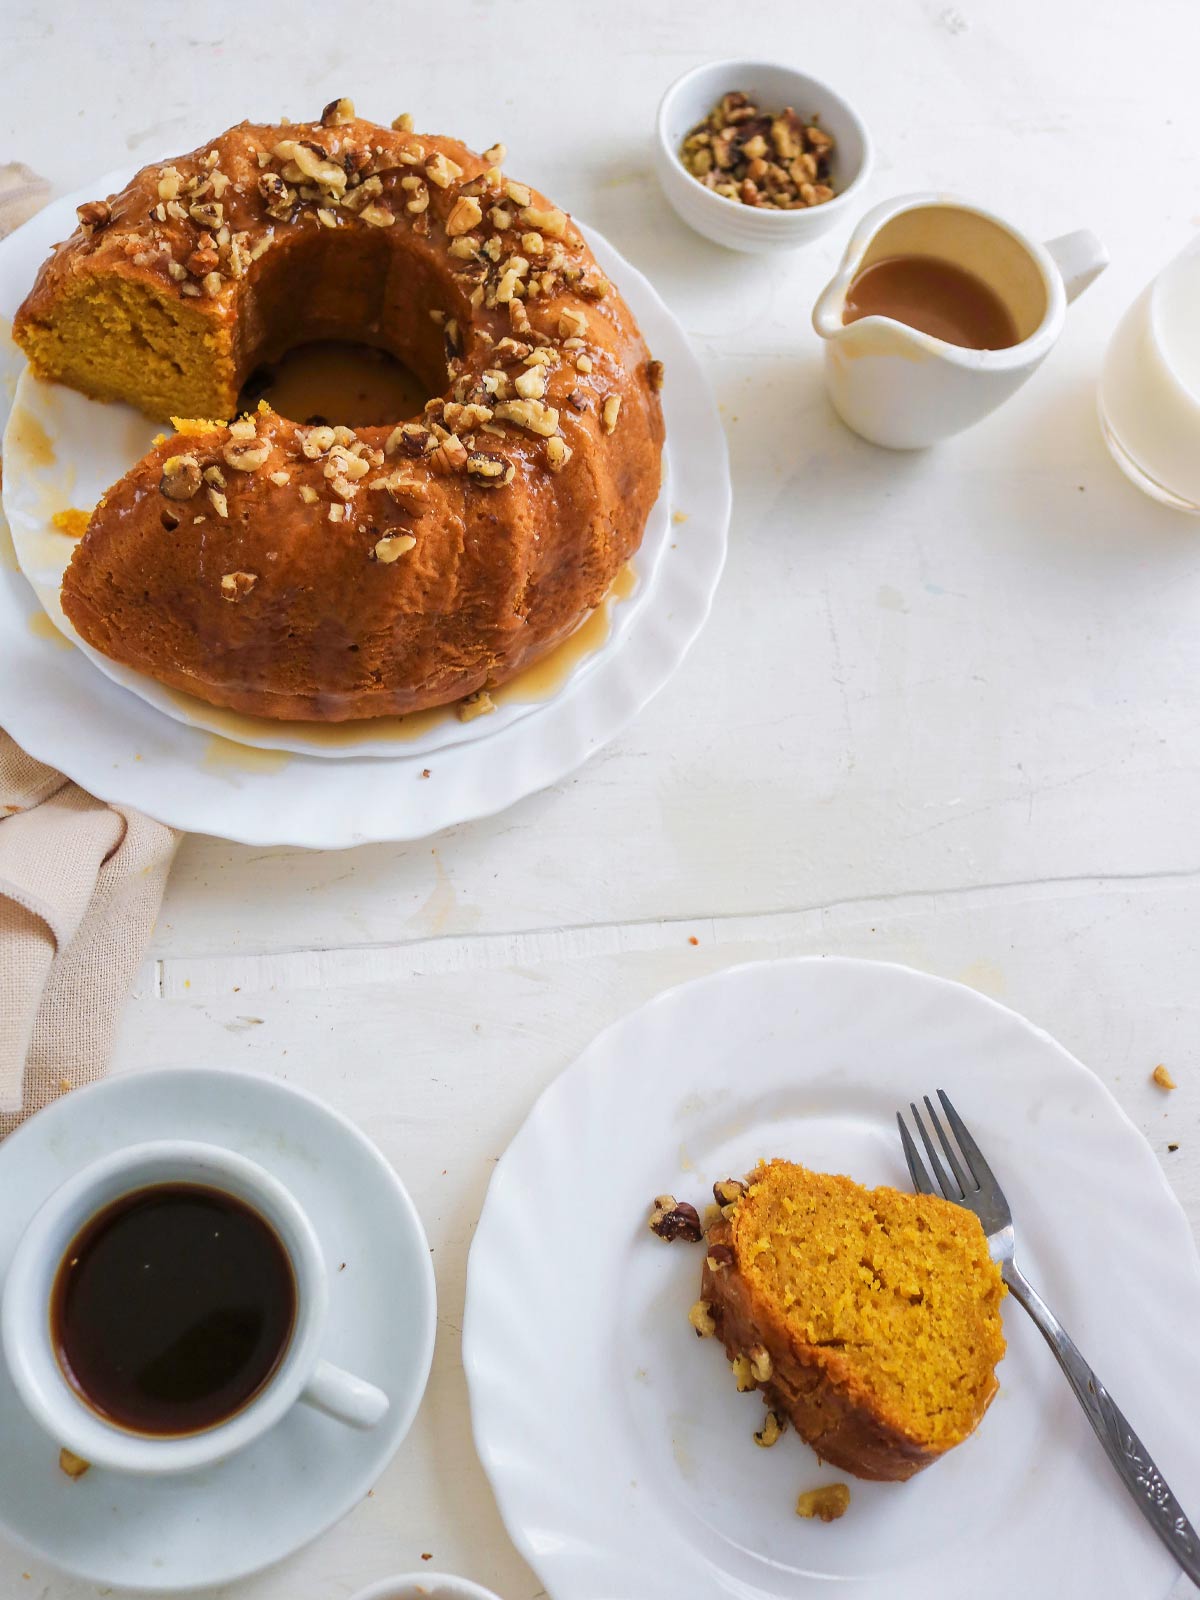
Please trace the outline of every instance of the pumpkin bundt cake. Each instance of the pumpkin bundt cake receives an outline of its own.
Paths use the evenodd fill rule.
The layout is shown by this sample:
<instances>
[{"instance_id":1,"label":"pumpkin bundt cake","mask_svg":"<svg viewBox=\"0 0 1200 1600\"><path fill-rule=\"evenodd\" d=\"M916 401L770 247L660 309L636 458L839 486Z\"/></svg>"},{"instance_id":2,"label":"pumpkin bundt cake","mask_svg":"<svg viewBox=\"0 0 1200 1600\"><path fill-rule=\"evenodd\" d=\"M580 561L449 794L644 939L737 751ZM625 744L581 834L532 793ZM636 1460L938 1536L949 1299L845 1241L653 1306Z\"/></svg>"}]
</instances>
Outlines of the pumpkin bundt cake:
<instances>
[{"instance_id":1,"label":"pumpkin bundt cake","mask_svg":"<svg viewBox=\"0 0 1200 1600\"><path fill-rule=\"evenodd\" d=\"M716 1332L732 1361L739 1389L759 1388L776 1417L787 1417L824 1461L865 1479L906 1480L971 1434L998 1390L994 1369L1005 1352L1000 1310L1005 1288L975 1214L938 1198L859 1186L847 1177L814 1172L778 1159L761 1166L742 1184L718 1185L719 1198L730 1200L709 1224L701 1300L691 1317L699 1332Z\"/></svg>"},{"instance_id":2,"label":"pumpkin bundt cake","mask_svg":"<svg viewBox=\"0 0 1200 1600\"><path fill-rule=\"evenodd\" d=\"M502 171L503 146L477 156L455 141L367 123L341 99L312 124L239 125L187 156L141 171L119 195L79 207L79 228L46 262L12 329L37 375L177 421L178 434L161 440L99 503L63 580L62 606L83 639L112 659L217 705L276 718L338 720L405 713L449 702L505 681L563 639L601 599L639 544L662 478L661 364L651 360L633 317L565 213ZM436 394L417 418L382 427L306 426L265 409L237 419L239 393L251 371L304 341L347 339L388 349Z\"/></svg>"}]
</instances>

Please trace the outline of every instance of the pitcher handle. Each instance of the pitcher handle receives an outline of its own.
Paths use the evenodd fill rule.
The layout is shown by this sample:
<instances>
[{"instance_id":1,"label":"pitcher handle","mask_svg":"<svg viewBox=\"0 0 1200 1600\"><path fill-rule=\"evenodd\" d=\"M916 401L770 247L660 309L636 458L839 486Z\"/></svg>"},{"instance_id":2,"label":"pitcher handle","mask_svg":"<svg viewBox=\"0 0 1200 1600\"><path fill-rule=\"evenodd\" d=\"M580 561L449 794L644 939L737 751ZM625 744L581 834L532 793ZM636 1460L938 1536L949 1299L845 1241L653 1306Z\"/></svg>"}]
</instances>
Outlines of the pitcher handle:
<instances>
[{"instance_id":1,"label":"pitcher handle","mask_svg":"<svg viewBox=\"0 0 1200 1600\"><path fill-rule=\"evenodd\" d=\"M1109 263L1108 252L1101 240L1090 230L1082 229L1046 242L1044 247L1055 262L1062 278L1068 303L1074 301L1103 271Z\"/></svg>"}]
</instances>

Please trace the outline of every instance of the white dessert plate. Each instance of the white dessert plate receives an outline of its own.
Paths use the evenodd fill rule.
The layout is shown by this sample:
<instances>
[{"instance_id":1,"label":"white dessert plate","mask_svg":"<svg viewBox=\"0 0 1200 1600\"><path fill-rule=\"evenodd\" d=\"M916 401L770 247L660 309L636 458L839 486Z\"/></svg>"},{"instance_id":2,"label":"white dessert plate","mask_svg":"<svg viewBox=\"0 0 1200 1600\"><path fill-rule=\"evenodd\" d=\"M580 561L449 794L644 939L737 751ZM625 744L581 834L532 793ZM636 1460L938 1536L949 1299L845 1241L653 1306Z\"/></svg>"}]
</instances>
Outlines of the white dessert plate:
<instances>
[{"instance_id":1,"label":"white dessert plate","mask_svg":"<svg viewBox=\"0 0 1200 1600\"><path fill-rule=\"evenodd\" d=\"M700 1282L699 1250L657 1241L645 1226L652 1196L665 1191L704 1207L714 1182L778 1154L871 1183L909 1188L894 1113L923 1092L945 1087L977 1137L1012 1201L1023 1263L1126 1411L1192 1517L1200 1515L1200 1347L1200 1262L1187 1222L1146 1143L1097 1079L1040 1029L970 989L893 965L821 958L746 965L667 993L607 1031L543 1095L495 1171L470 1256L463 1348L477 1445L511 1536L556 1600L601 1600L652 1592L657 1600L838 1595L860 1600L988 1600L1164 1600L1178 1572L1121 1488L1049 1352L1019 1306L1007 1301L1000 1392L975 1436L907 1484L867 1484L823 1465L791 1431L768 1451L752 1442L763 1413L759 1396L738 1394L717 1341L697 1340L686 1319ZM797 1492L842 1478L852 1486L848 1513L829 1526L794 1516Z\"/></svg>"},{"instance_id":2,"label":"white dessert plate","mask_svg":"<svg viewBox=\"0 0 1200 1600\"><path fill-rule=\"evenodd\" d=\"M0 1144L0 1279L28 1218L61 1182L85 1164L129 1144L179 1136L217 1144L254 1159L285 1183L310 1215L330 1265L330 1310L325 1354L385 1389L393 1403L381 1425L361 1433L299 1404L264 1438L222 1465L175 1477L139 1478L93 1469L74 1482L59 1469L57 1447L28 1414L0 1362L0 1534L62 1569L97 1585L136 1591L176 1591L228 1584L277 1562L328 1529L361 1502L398 1449L416 1414L429 1374L435 1336L435 1294L427 1241L414 1205L394 1171L367 1138L343 1117L305 1093L266 1077L208 1069L176 1068L121 1076L63 1096Z\"/></svg>"},{"instance_id":3,"label":"white dessert plate","mask_svg":"<svg viewBox=\"0 0 1200 1600\"><path fill-rule=\"evenodd\" d=\"M180 827L251 843L338 848L380 839L415 839L464 820L493 813L565 776L623 728L666 682L704 623L723 566L731 502L727 451L717 409L684 333L645 279L590 229L587 238L636 313L649 344L665 364L666 462L664 488L633 566L635 586L627 600L611 600L609 634L590 654L582 655L548 698L522 701L515 690L492 715L461 725L450 712L412 729L389 722L384 730L279 729L263 721L220 713L138 678L131 688L106 661L102 669L61 631L54 571L69 554L69 537L45 531L54 512L86 504L102 473L73 435L79 410L111 412L105 458L120 474L156 429L120 408L101 408L70 394L47 403L48 386L28 382L20 407L12 406L24 364L10 338L0 338L0 422L16 417L5 438L5 500L21 528L22 553L37 592L20 572L7 526L0 525L0 626L6 638L6 672L0 676L0 722L30 751L107 800L127 803ZM72 230L75 203L121 185L130 174L117 172L55 203L0 243L0 319L12 317L52 242ZM673 525L671 511L683 512L687 524Z\"/></svg>"}]
</instances>

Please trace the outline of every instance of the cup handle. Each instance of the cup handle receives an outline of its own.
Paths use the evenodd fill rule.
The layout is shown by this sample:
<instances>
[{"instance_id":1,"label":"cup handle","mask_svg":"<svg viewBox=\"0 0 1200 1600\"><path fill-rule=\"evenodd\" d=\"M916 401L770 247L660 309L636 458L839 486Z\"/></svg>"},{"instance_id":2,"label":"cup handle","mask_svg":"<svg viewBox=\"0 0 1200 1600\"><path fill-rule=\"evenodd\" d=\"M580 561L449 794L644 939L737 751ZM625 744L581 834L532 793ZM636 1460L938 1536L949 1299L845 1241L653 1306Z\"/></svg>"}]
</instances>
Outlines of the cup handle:
<instances>
[{"instance_id":1,"label":"cup handle","mask_svg":"<svg viewBox=\"0 0 1200 1600\"><path fill-rule=\"evenodd\" d=\"M301 1400L328 1415L353 1427L365 1430L374 1427L386 1414L390 1405L389 1397L377 1387L324 1360L320 1360L300 1396Z\"/></svg>"},{"instance_id":2,"label":"cup handle","mask_svg":"<svg viewBox=\"0 0 1200 1600\"><path fill-rule=\"evenodd\" d=\"M1084 229L1046 241L1044 247L1053 259L1063 280L1067 301L1072 302L1100 275L1109 263L1108 252L1101 240L1090 230Z\"/></svg>"}]
</instances>

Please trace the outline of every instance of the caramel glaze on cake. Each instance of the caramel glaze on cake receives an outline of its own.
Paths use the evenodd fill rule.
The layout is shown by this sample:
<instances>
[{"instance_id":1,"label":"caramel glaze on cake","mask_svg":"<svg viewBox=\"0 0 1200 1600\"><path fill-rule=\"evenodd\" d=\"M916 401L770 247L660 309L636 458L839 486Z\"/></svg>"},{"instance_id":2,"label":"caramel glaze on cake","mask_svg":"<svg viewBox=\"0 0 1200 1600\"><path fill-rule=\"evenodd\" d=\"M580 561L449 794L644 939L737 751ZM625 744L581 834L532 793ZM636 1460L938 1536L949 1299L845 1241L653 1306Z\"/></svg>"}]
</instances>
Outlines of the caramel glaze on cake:
<instances>
[{"instance_id":1,"label":"caramel glaze on cake","mask_svg":"<svg viewBox=\"0 0 1200 1600\"><path fill-rule=\"evenodd\" d=\"M745 1183L723 1185L735 1196L708 1225L701 1294L692 1326L717 1334L732 1361L739 1389L759 1388L777 1417L788 1418L822 1459L863 1479L905 1480L934 1461L973 1432L998 1389L994 1369L1006 1350L999 1308L1006 1289L975 1215L938 1197L862 1187L848 1179L777 1160L760 1166Z\"/></svg>"},{"instance_id":2,"label":"caramel glaze on cake","mask_svg":"<svg viewBox=\"0 0 1200 1600\"><path fill-rule=\"evenodd\" d=\"M576 628L638 547L661 481L661 365L651 360L633 318L566 214L501 171L502 146L477 156L456 141L363 122L340 100L316 124L239 125L190 155L142 171L121 194L80 208L80 228L46 261L13 329L37 374L177 420L180 434L162 439L101 501L63 579L63 608L84 640L113 659L214 704L277 718L336 720L405 713L449 702L506 681ZM417 419L392 427L308 427L265 410L229 424L248 374L301 341L342 338L387 348L437 394Z\"/></svg>"}]
</instances>

